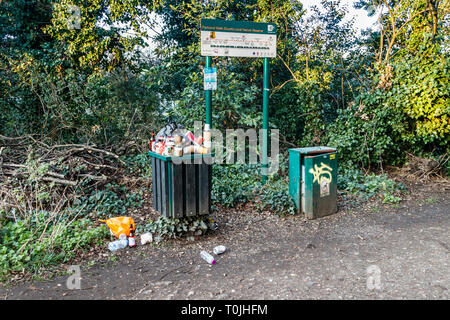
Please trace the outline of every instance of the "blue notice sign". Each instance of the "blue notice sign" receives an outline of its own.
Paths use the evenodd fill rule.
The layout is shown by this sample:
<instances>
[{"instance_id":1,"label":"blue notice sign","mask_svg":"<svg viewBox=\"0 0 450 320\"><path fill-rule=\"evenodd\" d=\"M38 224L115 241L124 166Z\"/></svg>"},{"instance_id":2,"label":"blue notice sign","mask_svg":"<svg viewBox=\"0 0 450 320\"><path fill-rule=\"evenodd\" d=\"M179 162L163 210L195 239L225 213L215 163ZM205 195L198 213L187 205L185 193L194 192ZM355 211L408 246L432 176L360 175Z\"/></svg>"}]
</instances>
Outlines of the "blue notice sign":
<instances>
[{"instance_id":1,"label":"blue notice sign","mask_svg":"<svg viewBox=\"0 0 450 320\"><path fill-rule=\"evenodd\" d=\"M217 69L215 68L209 67L205 67L204 70L204 90L217 90Z\"/></svg>"}]
</instances>

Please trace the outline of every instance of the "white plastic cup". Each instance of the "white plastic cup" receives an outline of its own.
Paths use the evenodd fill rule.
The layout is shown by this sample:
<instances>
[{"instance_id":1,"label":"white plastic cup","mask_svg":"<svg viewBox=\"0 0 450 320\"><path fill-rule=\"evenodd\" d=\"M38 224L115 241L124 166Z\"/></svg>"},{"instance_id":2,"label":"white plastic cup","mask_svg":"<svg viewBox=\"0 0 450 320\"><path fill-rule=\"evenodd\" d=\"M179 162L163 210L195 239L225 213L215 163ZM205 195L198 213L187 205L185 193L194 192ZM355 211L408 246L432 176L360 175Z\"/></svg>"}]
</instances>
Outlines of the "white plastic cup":
<instances>
[{"instance_id":1,"label":"white plastic cup","mask_svg":"<svg viewBox=\"0 0 450 320\"><path fill-rule=\"evenodd\" d=\"M153 238L151 233L147 233L143 234L140 238L141 240L141 245L146 245L144 244L149 243L153 241Z\"/></svg>"},{"instance_id":2,"label":"white plastic cup","mask_svg":"<svg viewBox=\"0 0 450 320\"><path fill-rule=\"evenodd\" d=\"M225 246L221 245L217 246L213 249L214 254L219 255L225 252L228 249Z\"/></svg>"}]
</instances>

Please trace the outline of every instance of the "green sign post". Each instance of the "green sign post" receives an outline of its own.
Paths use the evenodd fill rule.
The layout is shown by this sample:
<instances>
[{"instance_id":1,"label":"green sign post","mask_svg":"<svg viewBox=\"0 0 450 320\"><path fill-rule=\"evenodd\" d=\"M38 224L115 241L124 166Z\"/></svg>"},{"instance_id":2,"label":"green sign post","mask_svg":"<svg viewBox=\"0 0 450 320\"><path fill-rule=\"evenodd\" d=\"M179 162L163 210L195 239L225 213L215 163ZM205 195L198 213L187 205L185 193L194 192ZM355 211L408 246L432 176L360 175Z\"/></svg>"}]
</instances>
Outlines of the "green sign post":
<instances>
[{"instance_id":1,"label":"green sign post","mask_svg":"<svg viewBox=\"0 0 450 320\"><path fill-rule=\"evenodd\" d=\"M270 72L269 59L264 57L263 70L263 129L263 135L262 158L262 181L264 185L267 181L268 163L268 134L269 126L268 122L269 114L268 115L269 107L269 90L270 92L269 84Z\"/></svg>"},{"instance_id":2,"label":"green sign post","mask_svg":"<svg viewBox=\"0 0 450 320\"><path fill-rule=\"evenodd\" d=\"M201 19L201 53L205 58L205 68L211 68L211 56L240 57L263 58L263 131L262 162L262 181L266 184L268 169L268 135L269 127L268 123L269 93L270 90L269 85L270 72L269 67L269 58L276 58L276 35L277 29L275 24L269 23L260 23L245 21L229 21L213 19ZM212 99L211 90L206 90L205 94L206 102L206 122L212 129Z\"/></svg>"},{"instance_id":3,"label":"green sign post","mask_svg":"<svg viewBox=\"0 0 450 320\"><path fill-rule=\"evenodd\" d=\"M212 105L212 94L211 90L207 90L205 91L206 109L206 117L205 121L207 125L208 123L211 129L212 127L212 109L211 111ZM206 68L210 68L211 66L211 62L212 58L210 57L205 57L205 66Z\"/></svg>"}]
</instances>

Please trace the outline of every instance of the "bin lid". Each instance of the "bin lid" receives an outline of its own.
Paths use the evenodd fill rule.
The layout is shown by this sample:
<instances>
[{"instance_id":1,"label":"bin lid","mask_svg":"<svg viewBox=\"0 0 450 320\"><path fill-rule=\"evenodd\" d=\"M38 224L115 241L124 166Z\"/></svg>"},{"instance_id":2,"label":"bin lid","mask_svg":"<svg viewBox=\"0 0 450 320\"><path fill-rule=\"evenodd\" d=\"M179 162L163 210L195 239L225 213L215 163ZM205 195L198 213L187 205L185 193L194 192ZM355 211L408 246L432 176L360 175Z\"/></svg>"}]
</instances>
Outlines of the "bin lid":
<instances>
[{"instance_id":1,"label":"bin lid","mask_svg":"<svg viewBox=\"0 0 450 320\"><path fill-rule=\"evenodd\" d=\"M289 149L289 152L291 152L303 154L319 154L336 152L336 148L334 148L323 146L320 146L316 147L307 147L303 148Z\"/></svg>"},{"instance_id":2,"label":"bin lid","mask_svg":"<svg viewBox=\"0 0 450 320\"><path fill-rule=\"evenodd\" d=\"M206 154L199 154L195 153L190 154L186 154L180 157L170 156L164 156L154 152L148 151L148 155L152 157L157 158L161 160L169 162L173 162L174 159L183 160L195 159L202 158L212 158L216 155L214 153Z\"/></svg>"}]
</instances>

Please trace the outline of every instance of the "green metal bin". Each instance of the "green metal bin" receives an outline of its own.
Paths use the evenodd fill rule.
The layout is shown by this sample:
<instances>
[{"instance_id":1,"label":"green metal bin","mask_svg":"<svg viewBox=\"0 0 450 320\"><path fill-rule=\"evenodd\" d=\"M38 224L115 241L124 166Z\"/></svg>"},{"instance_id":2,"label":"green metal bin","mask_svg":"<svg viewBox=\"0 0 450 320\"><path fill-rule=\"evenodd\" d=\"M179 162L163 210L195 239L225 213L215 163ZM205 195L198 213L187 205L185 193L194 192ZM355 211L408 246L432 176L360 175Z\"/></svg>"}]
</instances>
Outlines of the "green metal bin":
<instances>
[{"instance_id":1,"label":"green metal bin","mask_svg":"<svg viewBox=\"0 0 450 320\"><path fill-rule=\"evenodd\" d=\"M179 218L187 216L209 215L211 208L210 204L211 200L211 165L213 162L213 154L204 155L198 154L185 155L180 157L163 156L153 152L148 153L152 158L152 173L153 205L154 209L164 217Z\"/></svg>"},{"instance_id":2,"label":"green metal bin","mask_svg":"<svg viewBox=\"0 0 450 320\"><path fill-rule=\"evenodd\" d=\"M327 147L310 147L306 148L289 149L289 192L295 204L298 213L304 213L308 219L314 219L333 214L337 211L337 153L336 149Z\"/></svg>"}]
</instances>

